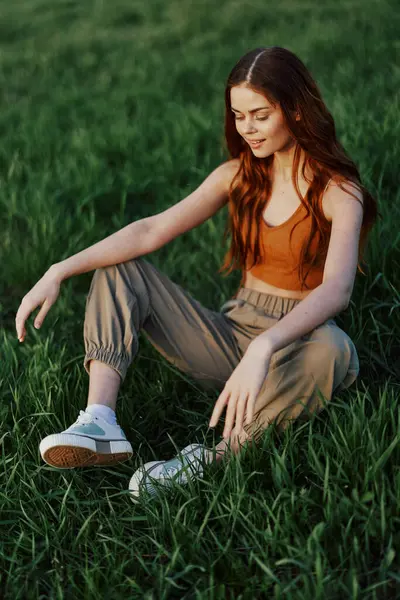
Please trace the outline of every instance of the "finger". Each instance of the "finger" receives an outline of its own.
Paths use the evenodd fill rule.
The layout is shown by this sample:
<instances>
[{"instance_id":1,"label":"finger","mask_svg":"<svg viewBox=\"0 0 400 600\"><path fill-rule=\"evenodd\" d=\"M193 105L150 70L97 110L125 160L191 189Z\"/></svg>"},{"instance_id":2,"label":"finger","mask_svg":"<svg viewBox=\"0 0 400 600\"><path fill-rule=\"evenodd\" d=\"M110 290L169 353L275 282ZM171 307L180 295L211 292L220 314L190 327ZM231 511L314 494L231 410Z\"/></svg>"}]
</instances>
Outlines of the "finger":
<instances>
[{"instance_id":1,"label":"finger","mask_svg":"<svg viewBox=\"0 0 400 600\"><path fill-rule=\"evenodd\" d=\"M20 338L22 337L24 332L24 328L23 325L21 326L20 322L16 319L15 323L16 331L18 339L22 339Z\"/></svg>"},{"instance_id":2,"label":"finger","mask_svg":"<svg viewBox=\"0 0 400 600\"><path fill-rule=\"evenodd\" d=\"M239 434L243 426L243 419L246 406L248 403L248 394L245 395L247 396L242 396L239 400L236 410L236 416L235 427L234 431Z\"/></svg>"},{"instance_id":3,"label":"finger","mask_svg":"<svg viewBox=\"0 0 400 600\"><path fill-rule=\"evenodd\" d=\"M254 415L254 411L255 401L256 399L254 395L249 398L247 405L246 414L246 422L245 420L246 425L250 424L252 422Z\"/></svg>"},{"instance_id":4,"label":"finger","mask_svg":"<svg viewBox=\"0 0 400 600\"><path fill-rule=\"evenodd\" d=\"M232 430L236 412L236 407L238 402L238 398L237 394L231 394L231 395L227 409L224 429L223 434L224 437L229 437Z\"/></svg>"},{"instance_id":5,"label":"finger","mask_svg":"<svg viewBox=\"0 0 400 600\"><path fill-rule=\"evenodd\" d=\"M49 310L51 305L50 304L47 299L46 299L41 308L35 319L34 326L37 328L39 328L43 322L43 321Z\"/></svg>"},{"instance_id":6,"label":"finger","mask_svg":"<svg viewBox=\"0 0 400 600\"><path fill-rule=\"evenodd\" d=\"M22 333L17 333L18 340L21 342L23 342L25 338L26 334L26 331L24 330L23 329Z\"/></svg>"},{"instance_id":7,"label":"finger","mask_svg":"<svg viewBox=\"0 0 400 600\"><path fill-rule=\"evenodd\" d=\"M15 321L18 338L26 334L25 327L25 322L30 313L31 312L27 309L21 308L21 305L17 313Z\"/></svg>"},{"instance_id":8,"label":"finger","mask_svg":"<svg viewBox=\"0 0 400 600\"><path fill-rule=\"evenodd\" d=\"M209 423L209 427L215 427L218 422L223 411L227 403L229 397L229 393L230 393L228 389L224 389L217 400Z\"/></svg>"}]
</instances>

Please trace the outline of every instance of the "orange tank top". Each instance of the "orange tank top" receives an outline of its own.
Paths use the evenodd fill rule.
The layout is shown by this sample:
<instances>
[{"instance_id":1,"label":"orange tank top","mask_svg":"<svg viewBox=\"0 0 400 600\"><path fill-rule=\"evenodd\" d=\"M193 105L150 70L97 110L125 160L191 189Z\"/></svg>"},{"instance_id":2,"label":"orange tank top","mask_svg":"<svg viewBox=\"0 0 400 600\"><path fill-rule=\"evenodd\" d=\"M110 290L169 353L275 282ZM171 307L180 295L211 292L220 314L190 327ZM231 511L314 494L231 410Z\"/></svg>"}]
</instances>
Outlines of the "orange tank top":
<instances>
[{"instance_id":1,"label":"orange tank top","mask_svg":"<svg viewBox=\"0 0 400 600\"><path fill-rule=\"evenodd\" d=\"M311 212L307 217L307 209L301 204L288 220L278 226L269 226L262 217L260 228L261 238L260 242L264 260L262 264L254 266L249 272L255 277L277 287L282 289L303 291L308 289L301 286L298 270L301 246L308 238L311 228ZM304 267L304 275L309 271L305 281L309 289L313 289L322 283L326 252L320 266L314 266L308 271L310 265L306 263ZM320 238L318 229L310 246L309 254L314 255ZM331 223L326 220L327 227L331 228ZM290 235L294 227L291 241ZM253 262L249 259L249 267Z\"/></svg>"}]
</instances>

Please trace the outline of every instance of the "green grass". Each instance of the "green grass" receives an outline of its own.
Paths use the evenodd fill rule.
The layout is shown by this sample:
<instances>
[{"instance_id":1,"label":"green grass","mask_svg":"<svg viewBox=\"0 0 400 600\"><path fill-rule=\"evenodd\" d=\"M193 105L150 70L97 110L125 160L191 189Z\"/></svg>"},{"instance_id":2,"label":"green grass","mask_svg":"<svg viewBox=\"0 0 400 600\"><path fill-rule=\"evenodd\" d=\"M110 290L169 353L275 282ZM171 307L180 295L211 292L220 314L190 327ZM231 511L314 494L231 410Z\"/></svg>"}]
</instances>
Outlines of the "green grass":
<instances>
[{"instance_id":1,"label":"green grass","mask_svg":"<svg viewBox=\"0 0 400 600\"><path fill-rule=\"evenodd\" d=\"M400 597L399 547L400 447L399 381L400 369L399 168L399 20L395 2L353 0L279 3L222 1L137 1L21 0L0 5L0 241L1 381L0 597L16 599L173 598L375 599ZM135 450L134 459L116 468L60 471L43 464L37 447L42 437L70 426L85 403L89 380L82 366L84 308L92 272L67 280L39 332L29 319L26 342L18 344L13 319L22 298L51 265L91 245L129 223L162 210L191 193L217 165L227 159L223 136L223 92L228 73L243 53L260 45L280 45L296 51L312 72L335 119L339 138L358 166L365 185L377 198L383 218L374 228L367 254L367 277L358 274L350 307L336 320L355 342L362 366L357 383L334 399L326 411L304 424L296 423L280 437L270 427L257 448L250 448L229 462L210 466L204 479L135 507L127 496L128 480L141 461L168 458L186 444L203 440L218 392L205 391L166 362L144 338L120 392L119 419ZM217 310L239 285L240 272L223 279L217 272L227 248L221 243L227 208L208 221L147 258L208 307Z\"/></svg>"}]
</instances>

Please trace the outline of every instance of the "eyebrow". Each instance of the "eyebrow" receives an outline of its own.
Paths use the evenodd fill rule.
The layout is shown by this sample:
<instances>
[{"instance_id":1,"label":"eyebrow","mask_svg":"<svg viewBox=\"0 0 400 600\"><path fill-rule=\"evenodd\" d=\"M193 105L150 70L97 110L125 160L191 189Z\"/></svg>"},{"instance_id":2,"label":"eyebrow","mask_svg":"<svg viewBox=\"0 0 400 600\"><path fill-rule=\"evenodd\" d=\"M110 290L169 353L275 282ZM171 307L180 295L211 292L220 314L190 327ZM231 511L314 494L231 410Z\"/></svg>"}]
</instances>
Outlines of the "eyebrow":
<instances>
[{"instance_id":1,"label":"eyebrow","mask_svg":"<svg viewBox=\"0 0 400 600\"><path fill-rule=\"evenodd\" d=\"M250 113L254 113L261 110L271 110L272 108L273 107L269 107L266 106L264 107L255 108L255 109L249 111ZM240 112L232 107L231 106L231 110L235 112Z\"/></svg>"}]
</instances>

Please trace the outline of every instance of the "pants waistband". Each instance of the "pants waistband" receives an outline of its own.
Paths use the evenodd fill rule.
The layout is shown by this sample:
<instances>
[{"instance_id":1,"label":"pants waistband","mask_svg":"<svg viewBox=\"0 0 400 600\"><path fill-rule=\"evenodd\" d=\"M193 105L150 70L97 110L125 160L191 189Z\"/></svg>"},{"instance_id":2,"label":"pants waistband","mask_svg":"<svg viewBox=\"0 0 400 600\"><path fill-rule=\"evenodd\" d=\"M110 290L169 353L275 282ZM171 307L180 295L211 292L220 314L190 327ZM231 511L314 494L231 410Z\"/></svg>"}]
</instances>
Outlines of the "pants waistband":
<instances>
[{"instance_id":1,"label":"pants waistband","mask_svg":"<svg viewBox=\"0 0 400 600\"><path fill-rule=\"evenodd\" d=\"M238 292L236 297L256 306L265 309L270 314L280 316L284 315L291 311L295 306L301 302L301 299L289 298L260 292L250 288L242 287Z\"/></svg>"}]
</instances>

